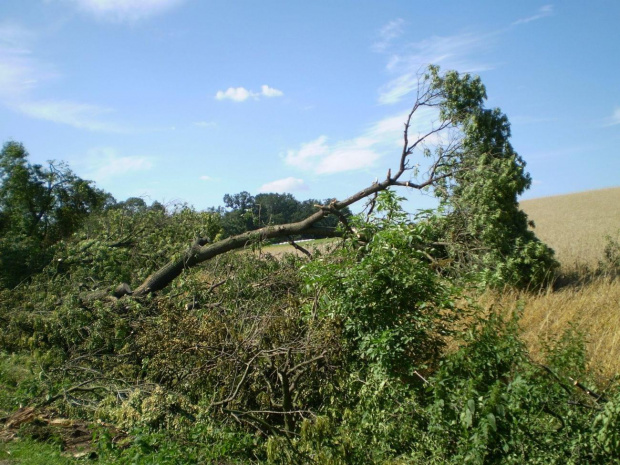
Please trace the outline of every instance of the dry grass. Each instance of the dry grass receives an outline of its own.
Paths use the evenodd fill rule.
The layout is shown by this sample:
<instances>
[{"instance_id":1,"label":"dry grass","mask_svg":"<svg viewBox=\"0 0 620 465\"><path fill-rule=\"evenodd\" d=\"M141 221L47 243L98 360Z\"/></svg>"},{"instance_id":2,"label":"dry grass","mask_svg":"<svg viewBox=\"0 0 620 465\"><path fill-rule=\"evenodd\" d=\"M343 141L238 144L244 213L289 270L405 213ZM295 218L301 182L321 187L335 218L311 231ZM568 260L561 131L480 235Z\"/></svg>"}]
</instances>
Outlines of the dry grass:
<instances>
[{"instance_id":1,"label":"dry grass","mask_svg":"<svg viewBox=\"0 0 620 465\"><path fill-rule=\"evenodd\" d=\"M572 324L577 329L586 335L588 353L591 367L605 376L612 376L620 371L620 282L601 278L582 286L565 288L529 299L527 303L521 323L524 330L524 338L533 355L540 353L542 343L555 339Z\"/></svg>"},{"instance_id":2,"label":"dry grass","mask_svg":"<svg viewBox=\"0 0 620 465\"><path fill-rule=\"evenodd\" d=\"M533 357L539 357L543 342L558 338L571 325L585 334L591 368L607 378L620 373L620 280L602 276L592 277L598 263L602 259L607 235L617 238L620 231L620 187L574 194L538 199L522 202L522 207L535 223L538 237L556 250L557 257L562 265L562 272L568 274L578 272L580 280L554 291L550 289L537 295L509 292L499 296L485 296L482 301L484 306L498 305L504 308L513 308L521 302L524 306L522 321L523 335Z\"/></svg>"},{"instance_id":3,"label":"dry grass","mask_svg":"<svg viewBox=\"0 0 620 465\"><path fill-rule=\"evenodd\" d=\"M313 253L317 250L324 253L332 249L337 244L337 240L330 238L320 239L302 241L295 241L298 245ZM280 257L290 253L301 256L304 254L301 251L297 250L291 245L287 243L281 243L283 244L270 245L262 248L262 253L268 253L276 257Z\"/></svg>"},{"instance_id":4,"label":"dry grass","mask_svg":"<svg viewBox=\"0 0 620 465\"><path fill-rule=\"evenodd\" d=\"M533 358L540 359L545 343L556 340L571 326L585 335L590 368L604 378L609 378L620 372L620 281L601 277L583 285L567 286L555 291L550 288L545 292L535 295L524 292L507 292L500 295L488 294L482 297L481 303L484 308L497 307L510 311L523 304L523 313L520 321L524 340Z\"/></svg>"}]
</instances>

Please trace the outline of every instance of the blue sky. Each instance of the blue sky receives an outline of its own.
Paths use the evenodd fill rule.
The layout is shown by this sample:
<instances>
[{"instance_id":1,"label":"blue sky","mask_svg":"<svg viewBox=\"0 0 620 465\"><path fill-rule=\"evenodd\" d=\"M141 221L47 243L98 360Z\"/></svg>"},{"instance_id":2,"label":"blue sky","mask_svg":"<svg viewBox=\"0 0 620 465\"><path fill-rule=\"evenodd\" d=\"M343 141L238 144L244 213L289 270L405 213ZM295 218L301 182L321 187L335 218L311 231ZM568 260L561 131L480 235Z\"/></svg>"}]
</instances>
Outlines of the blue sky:
<instances>
[{"instance_id":1,"label":"blue sky","mask_svg":"<svg viewBox=\"0 0 620 465\"><path fill-rule=\"evenodd\" d=\"M66 160L78 175L93 180L120 200L134 195L164 202L185 201L199 208L221 205L225 193L291 192L299 199L345 197L363 188L398 164L404 115L412 105L417 72L428 63L480 75L488 90L488 106L502 108L512 123L513 145L527 162L534 181L527 198L620 185L620 2L565 0L561 2L420 1L120 0L1 0L0 5L0 141L23 141L33 161ZM416 197L416 204L425 208L430 200Z\"/></svg>"}]
</instances>

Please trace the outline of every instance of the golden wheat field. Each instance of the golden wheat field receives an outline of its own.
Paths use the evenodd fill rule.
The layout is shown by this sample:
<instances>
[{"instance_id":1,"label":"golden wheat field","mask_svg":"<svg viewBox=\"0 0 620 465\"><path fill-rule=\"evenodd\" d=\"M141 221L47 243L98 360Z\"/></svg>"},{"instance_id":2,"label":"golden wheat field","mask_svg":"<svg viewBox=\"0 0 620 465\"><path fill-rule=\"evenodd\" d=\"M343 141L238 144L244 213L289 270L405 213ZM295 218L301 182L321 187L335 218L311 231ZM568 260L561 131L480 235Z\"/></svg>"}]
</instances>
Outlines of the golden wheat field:
<instances>
[{"instance_id":1,"label":"golden wheat field","mask_svg":"<svg viewBox=\"0 0 620 465\"><path fill-rule=\"evenodd\" d=\"M573 194L535 199L522 202L521 207L535 223L535 231L538 237L554 249L562 267L562 274L573 274L573 281L557 290L550 288L537 295L509 292L495 298L493 303L508 308L513 307L520 302L524 305L522 324L525 339L534 358L539 353L544 342L557 337L571 325L586 335L587 347L591 368L606 378L620 373L620 280L605 276L595 276L599 261L603 260L606 236L610 236L617 241L620 237L620 187Z\"/></svg>"},{"instance_id":2,"label":"golden wheat field","mask_svg":"<svg viewBox=\"0 0 620 465\"><path fill-rule=\"evenodd\" d=\"M534 231L540 239L556 250L556 256L564 268L568 270L577 265L584 265L595 266L603 257L603 250L606 242L605 238L608 234L617 239L620 231L620 187L612 188L558 196L547 197L524 201L520 204L522 208L535 223Z\"/></svg>"}]
</instances>

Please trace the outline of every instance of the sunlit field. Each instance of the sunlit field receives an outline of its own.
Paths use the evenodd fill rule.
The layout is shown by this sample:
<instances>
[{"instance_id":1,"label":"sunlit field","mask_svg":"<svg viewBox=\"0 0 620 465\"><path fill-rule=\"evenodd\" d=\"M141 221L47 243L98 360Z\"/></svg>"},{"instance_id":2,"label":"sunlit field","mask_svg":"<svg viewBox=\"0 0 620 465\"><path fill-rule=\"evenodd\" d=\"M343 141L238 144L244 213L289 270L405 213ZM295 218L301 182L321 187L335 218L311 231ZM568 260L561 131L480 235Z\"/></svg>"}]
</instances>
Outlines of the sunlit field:
<instances>
[{"instance_id":1,"label":"sunlit field","mask_svg":"<svg viewBox=\"0 0 620 465\"><path fill-rule=\"evenodd\" d=\"M557 259L561 262L564 271L570 271L582 265L596 266L603 257L603 251L607 241L605 236L611 236L617 240L620 232L620 187L607 189L522 201L521 206L535 224L534 230L539 238L550 245L555 250Z\"/></svg>"},{"instance_id":2,"label":"sunlit field","mask_svg":"<svg viewBox=\"0 0 620 465\"><path fill-rule=\"evenodd\" d=\"M544 348L544 344L558 337L571 326L585 335L591 368L605 377L610 377L620 372L620 281L606 273L604 267L604 250L610 239L618 241L620 237L620 187L524 201L521 206L535 224L535 233L556 251L556 255L561 264L561 274L569 277L568 282L534 296L527 293L509 292L486 301L485 305L500 304L509 309L520 304L524 306L522 320L523 336L534 358Z\"/></svg>"}]
</instances>

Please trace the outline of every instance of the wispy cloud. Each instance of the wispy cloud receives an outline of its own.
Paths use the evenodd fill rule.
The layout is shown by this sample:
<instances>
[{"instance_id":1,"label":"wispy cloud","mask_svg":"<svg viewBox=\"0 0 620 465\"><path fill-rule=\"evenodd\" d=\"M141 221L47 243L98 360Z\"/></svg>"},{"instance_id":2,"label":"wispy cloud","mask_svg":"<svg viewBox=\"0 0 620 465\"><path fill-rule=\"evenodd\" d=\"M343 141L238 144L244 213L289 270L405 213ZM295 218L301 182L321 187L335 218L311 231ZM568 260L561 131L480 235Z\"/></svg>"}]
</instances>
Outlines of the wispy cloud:
<instances>
[{"instance_id":1,"label":"wispy cloud","mask_svg":"<svg viewBox=\"0 0 620 465\"><path fill-rule=\"evenodd\" d=\"M607 118L607 122L606 126L612 126L620 124L620 107L616 107L613 113L610 117Z\"/></svg>"},{"instance_id":2,"label":"wispy cloud","mask_svg":"<svg viewBox=\"0 0 620 465\"><path fill-rule=\"evenodd\" d=\"M214 179L210 176L206 175L201 175L199 178L200 180L205 181L211 181Z\"/></svg>"},{"instance_id":3,"label":"wispy cloud","mask_svg":"<svg viewBox=\"0 0 620 465\"><path fill-rule=\"evenodd\" d=\"M101 116L113 112L113 110L95 105L85 104L69 101L45 100L21 101L8 106L21 113L31 117L71 126L80 129L84 129L94 131L121 133L128 132L128 129L117 124L104 121L100 119Z\"/></svg>"},{"instance_id":4,"label":"wispy cloud","mask_svg":"<svg viewBox=\"0 0 620 465\"><path fill-rule=\"evenodd\" d=\"M32 49L37 39L37 34L15 23L2 23L0 27L0 103L12 110L30 117L67 125L77 128L95 131L116 132L128 132L128 128L106 121L102 116L112 113L113 109L102 107L97 105L67 100L47 99L37 97L35 93L40 93L45 84L51 80L61 78L60 74L53 66L38 59Z\"/></svg>"},{"instance_id":5,"label":"wispy cloud","mask_svg":"<svg viewBox=\"0 0 620 465\"><path fill-rule=\"evenodd\" d=\"M385 51L389 46L393 40L402 35L403 31L403 27L405 22L403 19L399 18L389 22L381 28L378 34L378 40L374 43L372 47L374 51L381 52Z\"/></svg>"},{"instance_id":6,"label":"wispy cloud","mask_svg":"<svg viewBox=\"0 0 620 465\"><path fill-rule=\"evenodd\" d=\"M553 15L553 5L543 5L538 11L537 14L524 18L514 21L511 25L516 25L523 24L538 20Z\"/></svg>"},{"instance_id":7,"label":"wispy cloud","mask_svg":"<svg viewBox=\"0 0 620 465\"><path fill-rule=\"evenodd\" d=\"M288 150L284 159L286 164L294 167L320 175L359 170L371 167L386 153L392 153L402 146L404 125L408 112L403 112L385 118L371 125L356 138L334 142L330 142L327 136L323 135L312 141L301 144L298 149ZM416 114L411 123L410 132L412 139L428 131L436 114L431 110L424 110Z\"/></svg>"},{"instance_id":8,"label":"wispy cloud","mask_svg":"<svg viewBox=\"0 0 620 465\"><path fill-rule=\"evenodd\" d=\"M205 128L213 128L217 127L217 123L216 122L208 121L196 121L198 122L194 122L193 125L198 127Z\"/></svg>"},{"instance_id":9,"label":"wispy cloud","mask_svg":"<svg viewBox=\"0 0 620 465\"><path fill-rule=\"evenodd\" d=\"M11 47L13 51L19 53L19 52L28 54L31 51L23 47L27 44L32 43L36 37L35 33L29 30L24 28L20 25L15 23L6 22L1 24L0 25L0 43L4 47Z\"/></svg>"},{"instance_id":10,"label":"wispy cloud","mask_svg":"<svg viewBox=\"0 0 620 465\"><path fill-rule=\"evenodd\" d=\"M250 98L256 99L257 100L263 97L267 98L280 97L284 95L282 91L271 87L267 85L261 85L261 92L253 92L243 87L229 88L225 91L220 90L216 93L215 98L217 100L232 100L238 102L243 102Z\"/></svg>"},{"instance_id":11,"label":"wispy cloud","mask_svg":"<svg viewBox=\"0 0 620 465\"><path fill-rule=\"evenodd\" d=\"M19 98L27 93L37 85L39 81L49 79L56 74L50 67L36 61L32 55L32 45L36 39L36 35L32 32L15 23L6 22L0 25L0 98L5 101Z\"/></svg>"},{"instance_id":12,"label":"wispy cloud","mask_svg":"<svg viewBox=\"0 0 620 465\"><path fill-rule=\"evenodd\" d=\"M74 4L81 10L99 19L121 22L134 22L152 16L163 13L182 3L185 0L65 0Z\"/></svg>"},{"instance_id":13,"label":"wispy cloud","mask_svg":"<svg viewBox=\"0 0 620 465\"><path fill-rule=\"evenodd\" d=\"M392 104L400 102L403 98L417 88L417 75L430 64L436 64L448 69L456 69L461 72L477 72L492 69L493 65L478 56L488 48L494 34L463 33L450 36L433 36L424 40L403 45L399 49L399 51L391 54L386 67L388 74L394 77L379 89L379 104Z\"/></svg>"},{"instance_id":14,"label":"wispy cloud","mask_svg":"<svg viewBox=\"0 0 620 465\"><path fill-rule=\"evenodd\" d=\"M379 89L379 96L378 100L380 104L395 104L400 102L408 95L417 89L420 73L430 64L438 64L445 68L456 69L462 72L477 72L492 69L493 65L483 59L484 53L494 42L498 32L486 33L464 33L447 36L435 36L416 42L403 43L399 39L404 33L404 21L399 19L386 24L379 32L379 39L373 46L373 50L388 56L386 70L391 79ZM284 158L287 165L318 174L327 174L364 169L374 166L384 154L392 153L402 146L404 125L408 112L399 112L370 125L357 137L345 140L333 141L324 135L302 144L296 149L288 150ZM411 123L409 134L411 140L426 134L431 128L438 115L434 109L425 109L417 112ZM432 146L440 142L444 135L435 134L426 140L427 146Z\"/></svg>"},{"instance_id":15,"label":"wispy cloud","mask_svg":"<svg viewBox=\"0 0 620 465\"><path fill-rule=\"evenodd\" d=\"M309 188L303 179L291 177L286 178L277 180L264 184L259 188L259 192L264 193L269 193L273 192L278 193L288 193L308 190Z\"/></svg>"},{"instance_id":16,"label":"wispy cloud","mask_svg":"<svg viewBox=\"0 0 620 465\"><path fill-rule=\"evenodd\" d=\"M373 45L373 50L389 56L386 68L387 73L393 77L380 88L378 100L380 104L394 104L399 102L417 88L417 76L430 64L436 64L445 69L454 69L460 72L469 73L477 73L493 69L495 65L484 58L485 52L493 47L498 37L511 28L500 29L489 32L466 32L445 36L432 36L420 41L407 43L397 39L403 34L404 30L402 20L388 22L380 31L378 35L382 38ZM554 15L553 5L548 4L541 7L535 15L517 20L512 25L524 24Z\"/></svg>"},{"instance_id":17,"label":"wispy cloud","mask_svg":"<svg viewBox=\"0 0 620 465\"><path fill-rule=\"evenodd\" d=\"M127 175L150 170L153 166L152 158L145 156L121 156L116 149L109 147L100 147L89 150L85 159L77 164L83 165L87 173L85 177L99 183Z\"/></svg>"}]
</instances>

